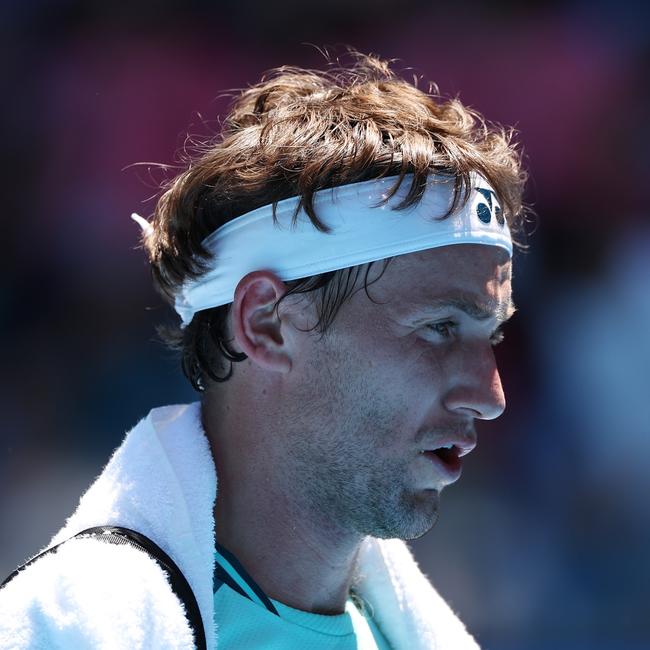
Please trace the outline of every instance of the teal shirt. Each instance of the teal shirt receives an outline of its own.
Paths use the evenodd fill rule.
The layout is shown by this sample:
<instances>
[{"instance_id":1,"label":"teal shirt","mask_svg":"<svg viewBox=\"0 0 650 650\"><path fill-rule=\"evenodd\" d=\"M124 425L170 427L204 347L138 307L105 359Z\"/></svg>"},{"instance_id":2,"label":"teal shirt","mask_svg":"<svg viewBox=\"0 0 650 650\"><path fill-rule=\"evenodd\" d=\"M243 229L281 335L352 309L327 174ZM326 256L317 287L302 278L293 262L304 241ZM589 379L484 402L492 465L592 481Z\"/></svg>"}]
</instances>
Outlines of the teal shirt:
<instances>
[{"instance_id":1,"label":"teal shirt","mask_svg":"<svg viewBox=\"0 0 650 650\"><path fill-rule=\"evenodd\" d=\"M267 597L241 565L233 554L217 543L215 554L216 561L213 585L217 647L221 650L243 650L263 648L273 650L390 650L390 646L370 615L361 611L350 598L346 603L344 614L337 615L322 615L295 609Z\"/></svg>"}]
</instances>

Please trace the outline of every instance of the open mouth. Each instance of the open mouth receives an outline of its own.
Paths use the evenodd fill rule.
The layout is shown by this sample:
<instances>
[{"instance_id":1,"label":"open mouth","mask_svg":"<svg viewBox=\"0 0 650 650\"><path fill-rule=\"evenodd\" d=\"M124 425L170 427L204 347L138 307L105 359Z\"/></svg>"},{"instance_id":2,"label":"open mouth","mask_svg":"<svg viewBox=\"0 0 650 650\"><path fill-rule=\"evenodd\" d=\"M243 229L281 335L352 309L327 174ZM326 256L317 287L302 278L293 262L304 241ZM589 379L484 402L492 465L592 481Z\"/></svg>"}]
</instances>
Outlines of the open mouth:
<instances>
[{"instance_id":1,"label":"open mouth","mask_svg":"<svg viewBox=\"0 0 650 650\"><path fill-rule=\"evenodd\" d=\"M458 453L456 447L452 446L451 448L444 447L431 451L440 458L446 463L450 463L454 460L458 458Z\"/></svg>"},{"instance_id":2,"label":"open mouth","mask_svg":"<svg viewBox=\"0 0 650 650\"><path fill-rule=\"evenodd\" d=\"M462 466L462 462L459 456L459 449L454 445L449 448L443 447L433 450L428 450L423 452L426 457L430 458L445 475L453 480L457 480L460 476Z\"/></svg>"}]
</instances>

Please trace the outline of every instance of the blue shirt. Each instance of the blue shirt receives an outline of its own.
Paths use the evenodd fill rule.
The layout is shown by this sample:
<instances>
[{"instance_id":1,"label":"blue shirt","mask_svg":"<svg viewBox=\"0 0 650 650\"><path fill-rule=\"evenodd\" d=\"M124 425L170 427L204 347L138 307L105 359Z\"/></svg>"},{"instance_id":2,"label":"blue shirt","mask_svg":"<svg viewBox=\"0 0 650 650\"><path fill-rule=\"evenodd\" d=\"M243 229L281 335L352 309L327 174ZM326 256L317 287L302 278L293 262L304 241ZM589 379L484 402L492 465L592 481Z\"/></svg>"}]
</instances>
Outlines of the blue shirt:
<instances>
[{"instance_id":1,"label":"blue shirt","mask_svg":"<svg viewBox=\"0 0 650 650\"><path fill-rule=\"evenodd\" d=\"M273 650L384 650L390 650L389 644L365 607L359 608L350 597L347 601L344 613L339 615L322 615L295 609L266 596L232 553L217 543L215 553L215 568L213 584L217 646L220 650L262 648Z\"/></svg>"}]
</instances>

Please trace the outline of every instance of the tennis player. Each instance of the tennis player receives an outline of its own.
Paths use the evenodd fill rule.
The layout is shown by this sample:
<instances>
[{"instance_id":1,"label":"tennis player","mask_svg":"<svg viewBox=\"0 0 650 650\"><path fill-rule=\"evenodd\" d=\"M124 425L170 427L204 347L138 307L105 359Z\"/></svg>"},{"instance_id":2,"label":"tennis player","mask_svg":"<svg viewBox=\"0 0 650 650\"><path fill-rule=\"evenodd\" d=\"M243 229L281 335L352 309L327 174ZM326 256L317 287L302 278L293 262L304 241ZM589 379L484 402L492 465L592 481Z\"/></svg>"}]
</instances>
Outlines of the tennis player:
<instances>
[{"instance_id":1,"label":"tennis player","mask_svg":"<svg viewBox=\"0 0 650 650\"><path fill-rule=\"evenodd\" d=\"M10 577L0 592L0 648L193 648L469 650L479 646L417 566L404 540L417 539L435 526L442 492L459 479L464 459L477 446L476 421L498 418L506 404L493 350L514 310L511 287L513 242L521 230L524 175L511 134L459 103L417 88L377 58L358 56L351 66L318 72L283 66L237 96L220 132L164 190L151 219L138 217L156 285L173 306L180 320L162 331L167 342L180 352L184 372L200 396L196 403L155 408L131 430L46 551Z\"/></svg>"}]
</instances>

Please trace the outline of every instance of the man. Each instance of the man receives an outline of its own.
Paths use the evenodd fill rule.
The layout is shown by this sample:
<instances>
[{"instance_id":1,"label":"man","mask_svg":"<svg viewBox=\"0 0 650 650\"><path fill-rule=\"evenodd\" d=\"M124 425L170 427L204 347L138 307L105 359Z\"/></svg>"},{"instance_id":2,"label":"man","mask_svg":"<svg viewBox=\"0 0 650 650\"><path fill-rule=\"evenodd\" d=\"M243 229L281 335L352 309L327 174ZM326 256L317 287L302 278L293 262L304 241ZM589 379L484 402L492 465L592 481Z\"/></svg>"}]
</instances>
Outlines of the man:
<instances>
[{"instance_id":1,"label":"man","mask_svg":"<svg viewBox=\"0 0 650 650\"><path fill-rule=\"evenodd\" d=\"M200 403L155 409L131 431L50 546L62 544L18 573L0 592L0 647L190 648L195 643L211 648L476 648L477 644L418 569L403 541L424 535L436 522L441 491L460 477L462 458L476 446L475 420L498 418L506 405L492 349L512 312L511 283L512 234L520 226L524 177L509 137L454 100L444 102L396 77L385 62L361 56L352 68L320 73L285 67L239 95L218 137L164 190L151 223L139 218L157 286L173 304L183 323L165 331L166 340L181 351L184 372L201 395ZM143 550L76 533L97 526L126 527L154 542L178 566L198 604L198 620L186 591L171 588L157 561Z\"/></svg>"}]
</instances>

